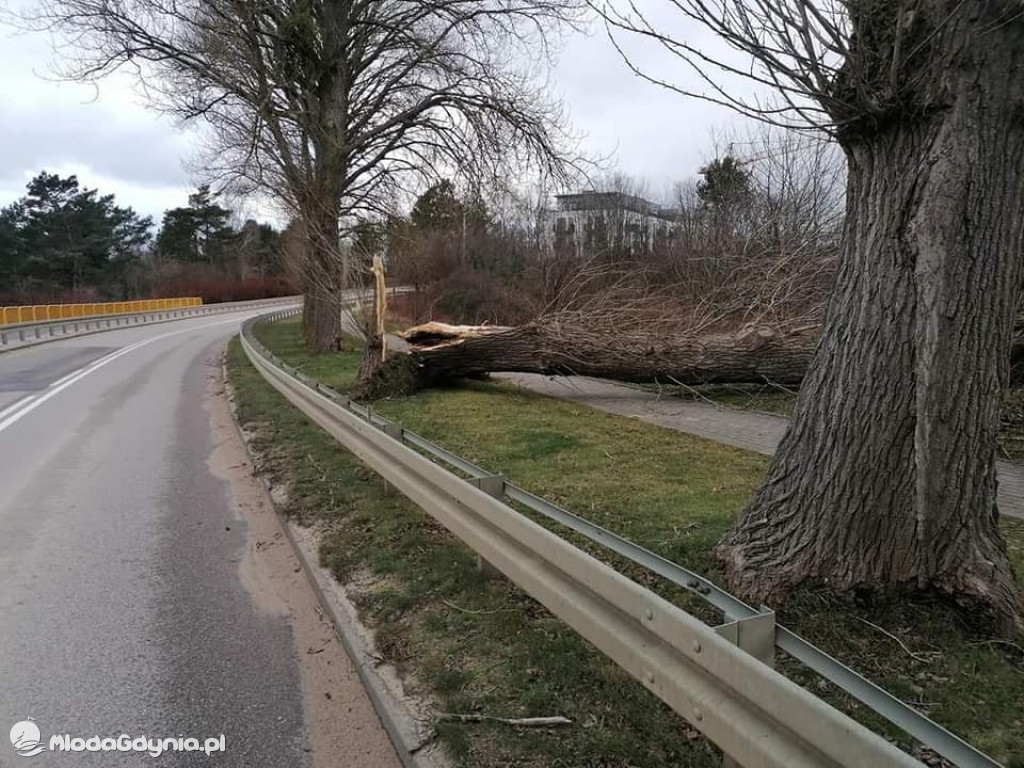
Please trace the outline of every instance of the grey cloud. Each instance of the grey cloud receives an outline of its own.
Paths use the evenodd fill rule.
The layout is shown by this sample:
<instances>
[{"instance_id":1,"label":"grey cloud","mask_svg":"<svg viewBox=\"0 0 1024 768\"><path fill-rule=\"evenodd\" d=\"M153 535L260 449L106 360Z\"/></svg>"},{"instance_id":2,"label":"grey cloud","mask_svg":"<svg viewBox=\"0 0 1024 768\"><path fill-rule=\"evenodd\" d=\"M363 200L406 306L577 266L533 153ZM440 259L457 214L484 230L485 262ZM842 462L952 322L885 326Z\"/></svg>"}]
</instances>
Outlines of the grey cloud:
<instances>
[{"instance_id":1,"label":"grey cloud","mask_svg":"<svg viewBox=\"0 0 1024 768\"><path fill-rule=\"evenodd\" d=\"M159 120L146 120L149 114L141 110L129 120L119 116L108 106L98 103L86 105L53 104L17 108L0 113L0 185L7 187L20 182L26 172L35 173L45 168L66 164L87 165L98 174L119 179L127 183L142 186L187 186L189 181L181 162L190 152L188 139Z\"/></svg>"},{"instance_id":2,"label":"grey cloud","mask_svg":"<svg viewBox=\"0 0 1024 768\"><path fill-rule=\"evenodd\" d=\"M44 39L34 36L15 36L0 41L0 190L23 189L25 176L62 165L86 166L98 175L146 192L191 187L191 181L181 163L193 153L193 139L174 130L166 121L136 105L124 83L103 83L96 102L80 103L77 90L62 88L35 75L46 70L51 55ZM592 154L611 155L622 172L648 180L655 191L671 180L692 177L711 150L711 131L736 123L730 112L694 99L686 99L640 80L629 71L599 26L591 36L571 36L552 75L552 85L564 97L576 129L587 137L584 146ZM626 46L642 67L661 75L696 86L695 76L648 44L630 47ZM690 39L703 35L700 29L684 30ZM664 16L666 24L679 17L676 13ZM137 204L128 198L123 204Z\"/></svg>"}]
</instances>

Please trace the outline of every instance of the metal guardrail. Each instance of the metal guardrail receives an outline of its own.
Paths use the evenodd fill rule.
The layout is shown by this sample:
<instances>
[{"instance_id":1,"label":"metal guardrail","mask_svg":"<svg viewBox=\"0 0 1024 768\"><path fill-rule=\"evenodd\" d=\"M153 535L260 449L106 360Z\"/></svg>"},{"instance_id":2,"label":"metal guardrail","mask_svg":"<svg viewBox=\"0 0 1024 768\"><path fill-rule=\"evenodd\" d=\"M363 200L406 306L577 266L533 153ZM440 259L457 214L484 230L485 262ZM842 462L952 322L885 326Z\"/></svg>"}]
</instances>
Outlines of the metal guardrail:
<instances>
[{"instance_id":1,"label":"metal guardrail","mask_svg":"<svg viewBox=\"0 0 1024 768\"><path fill-rule=\"evenodd\" d=\"M254 325L294 316L295 309L254 317L242 326L242 344L249 359L269 383L308 416L497 568L634 676L743 766L839 765L844 766L922 765L918 761L781 675L763 661L733 645L744 634L756 636L769 616L774 645L850 694L931 749L960 766L998 768L998 763L786 628L774 624L773 615L762 613L698 575L496 476L302 374L273 355L252 333ZM699 595L724 613L728 623L716 630L605 565L503 503L506 497ZM423 453L467 476L453 475ZM757 654L756 642L738 644Z\"/></svg>"},{"instance_id":2,"label":"metal guardrail","mask_svg":"<svg viewBox=\"0 0 1024 768\"><path fill-rule=\"evenodd\" d=\"M22 324L11 326L0 326L0 352L28 347L55 339L85 335L105 330L164 322L171 320L263 307L270 307L283 304L293 304L302 297L294 297L193 306L146 312L134 312L129 314L85 317L47 322Z\"/></svg>"},{"instance_id":3,"label":"metal guardrail","mask_svg":"<svg viewBox=\"0 0 1024 768\"><path fill-rule=\"evenodd\" d=\"M774 626L775 646L850 695L924 745L955 764L967 768L1001 768L999 763L844 664L785 627ZM763 614L702 576L689 570L517 486L502 480L499 487L504 496L680 586L692 591L721 611L728 621L748 621L760 618ZM403 441L472 478L486 478L492 475L488 471L407 430L402 430ZM350 401L350 408L382 429L395 429L391 422ZM335 400L348 400L314 381L314 386ZM275 317L284 318L293 313L285 312Z\"/></svg>"}]
</instances>

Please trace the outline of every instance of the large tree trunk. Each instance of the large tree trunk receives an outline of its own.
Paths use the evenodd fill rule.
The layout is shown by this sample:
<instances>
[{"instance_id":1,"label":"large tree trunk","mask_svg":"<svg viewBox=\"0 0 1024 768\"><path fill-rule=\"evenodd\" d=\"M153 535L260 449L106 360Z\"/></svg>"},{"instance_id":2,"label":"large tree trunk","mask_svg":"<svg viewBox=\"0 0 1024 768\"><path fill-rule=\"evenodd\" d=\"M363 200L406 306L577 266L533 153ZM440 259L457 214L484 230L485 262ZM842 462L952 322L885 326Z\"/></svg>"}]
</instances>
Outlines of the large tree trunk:
<instances>
[{"instance_id":1,"label":"large tree trunk","mask_svg":"<svg viewBox=\"0 0 1024 768\"><path fill-rule=\"evenodd\" d=\"M582 324L571 329L542 320L518 327L480 326L455 326L434 322L416 326L398 335L409 344L408 353L420 387L499 372L517 372L550 375L583 375L637 383L679 384L694 386L709 384L774 384L796 389L801 383L815 354L818 326L788 329L771 326L750 326L735 333L699 334L628 333L619 335L592 331ZM1024 322L1018 316L1011 353L1010 384L1024 386Z\"/></svg>"},{"instance_id":2,"label":"large tree trunk","mask_svg":"<svg viewBox=\"0 0 1024 768\"><path fill-rule=\"evenodd\" d=\"M765 482L721 551L730 583L751 600L777 599L800 584L819 583L840 590L892 593L905 590L936 591L987 605L1003 621L1021 628L1021 602L997 525L995 457L1000 393L1007 380L1009 349L1019 286L1024 204L1024 48L1018 23L1000 23L988 2L987 12L951 10L932 47L947 53L922 70L922 98L939 108L896 116L888 125L844 141L849 167L846 227L836 284L813 363L802 386L794 421L770 465ZM983 37L975 32L979 17L993 16Z\"/></svg>"},{"instance_id":3,"label":"large tree trunk","mask_svg":"<svg viewBox=\"0 0 1024 768\"><path fill-rule=\"evenodd\" d=\"M738 333L692 336L656 336L624 333L616 336L594 333L585 328L569 328L553 323L542 321L512 328L476 328L430 324L412 329L403 336L413 344L410 354L421 384L429 385L457 378L471 378L500 370L555 375L579 375L641 383L660 382L693 385L721 383L771 382L785 385L800 383L814 352L814 335L805 329L791 332L765 327L749 327Z\"/></svg>"},{"instance_id":4,"label":"large tree trunk","mask_svg":"<svg viewBox=\"0 0 1024 768\"><path fill-rule=\"evenodd\" d=\"M344 272L344 266L339 249L339 214L333 184L327 184L324 189L307 207L310 211L304 219L303 228L307 243L306 263L303 272L305 299L303 318L303 335L308 347L319 352L337 351L340 347L342 331L341 318L341 301L348 276Z\"/></svg>"},{"instance_id":5,"label":"large tree trunk","mask_svg":"<svg viewBox=\"0 0 1024 768\"><path fill-rule=\"evenodd\" d=\"M339 351L342 334L339 303L337 295L332 296L320 286L308 286L304 296L303 317L303 332L305 343L310 349L321 352Z\"/></svg>"}]
</instances>

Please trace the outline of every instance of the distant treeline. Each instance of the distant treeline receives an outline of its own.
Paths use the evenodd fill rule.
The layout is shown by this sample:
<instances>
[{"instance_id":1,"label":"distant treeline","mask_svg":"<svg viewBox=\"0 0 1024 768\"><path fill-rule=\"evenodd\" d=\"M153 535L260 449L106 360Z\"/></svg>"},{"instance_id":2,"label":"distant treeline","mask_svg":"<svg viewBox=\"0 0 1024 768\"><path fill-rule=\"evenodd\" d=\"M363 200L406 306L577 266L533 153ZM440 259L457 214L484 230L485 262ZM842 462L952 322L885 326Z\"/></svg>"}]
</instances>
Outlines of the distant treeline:
<instances>
[{"instance_id":1,"label":"distant treeline","mask_svg":"<svg viewBox=\"0 0 1024 768\"><path fill-rule=\"evenodd\" d=\"M27 185L27 195L0 210L0 304L19 304L129 300L152 297L201 296L206 303L271 297L295 292L282 273L280 256L281 236L272 226L247 220L240 224L234 212L218 204L216 195L205 185L189 196L187 206L166 211L158 231L152 218L118 205L113 195L101 195L97 190L82 188L76 176L63 177L43 171Z\"/></svg>"}]
</instances>

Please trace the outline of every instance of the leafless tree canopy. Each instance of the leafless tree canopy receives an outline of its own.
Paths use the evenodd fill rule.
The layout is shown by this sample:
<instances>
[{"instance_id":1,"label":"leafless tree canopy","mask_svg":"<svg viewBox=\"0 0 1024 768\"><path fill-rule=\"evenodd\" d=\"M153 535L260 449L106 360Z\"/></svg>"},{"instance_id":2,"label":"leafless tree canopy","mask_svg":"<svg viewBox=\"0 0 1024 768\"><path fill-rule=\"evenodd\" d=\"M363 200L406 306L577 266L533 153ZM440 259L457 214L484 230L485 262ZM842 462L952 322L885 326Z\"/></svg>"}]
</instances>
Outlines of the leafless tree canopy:
<instances>
[{"instance_id":1,"label":"leafless tree canopy","mask_svg":"<svg viewBox=\"0 0 1024 768\"><path fill-rule=\"evenodd\" d=\"M577 21L578 8L573 0L414 1L158 0L47 0L33 24L52 28L72 45L62 73L77 78L98 78L126 66L132 67L156 105L186 121L204 117L215 134L211 169L223 179L255 186L282 197L289 208L304 210L309 183L325 165L341 164L344 214L384 208L398 190L453 166L493 174L501 162L520 161L560 171L565 147L560 107L546 98L525 62L548 49L553 28Z\"/></svg>"},{"instance_id":2,"label":"leafless tree canopy","mask_svg":"<svg viewBox=\"0 0 1024 768\"><path fill-rule=\"evenodd\" d=\"M524 169L560 174L572 147L560 110L538 83L546 53L563 26L579 22L580 0L46 0L29 25L50 29L67 42L64 75L91 80L125 67L133 69L156 107L185 121L203 120L209 128L209 149L204 159L206 174L240 190L258 189L275 198L288 213L299 219L309 244L305 278L314 300L335 295L349 281L338 245L339 221L390 210L396 200L446 170L484 177Z\"/></svg>"},{"instance_id":3,"label":"leafless tree canopy","mask_svg":"<svg viewBox=\"0 0 1024 768\"><path fill-rule=\"evenodd\" d=\"M747 116L785 127L822 129L839 136L853 134L867 126L878 126L933 107L934 92L921 88L938 34L956 15L941 4L920 0L657 0L658 8L675 12L676 20L710 30L739 56L716 55L686 38L654 24L655 7L635 0L591 0L608 27L612 39L632 70L643 78L681 94L723 104ZM675 79L644 71L633 62L622 43L632 35L655 42L697 75L704 88L692 89L679 85ZM1006 1L980 34L1013 22L1023 13L1018 3ZM770 99L737 96L739 81L751 82L770 95Z\"/></svg>"}]
</instances>

